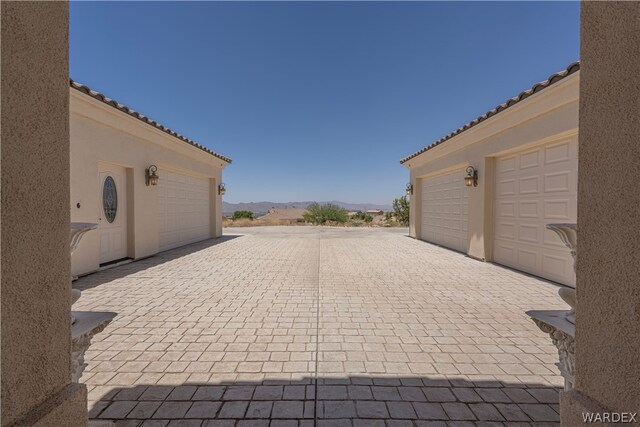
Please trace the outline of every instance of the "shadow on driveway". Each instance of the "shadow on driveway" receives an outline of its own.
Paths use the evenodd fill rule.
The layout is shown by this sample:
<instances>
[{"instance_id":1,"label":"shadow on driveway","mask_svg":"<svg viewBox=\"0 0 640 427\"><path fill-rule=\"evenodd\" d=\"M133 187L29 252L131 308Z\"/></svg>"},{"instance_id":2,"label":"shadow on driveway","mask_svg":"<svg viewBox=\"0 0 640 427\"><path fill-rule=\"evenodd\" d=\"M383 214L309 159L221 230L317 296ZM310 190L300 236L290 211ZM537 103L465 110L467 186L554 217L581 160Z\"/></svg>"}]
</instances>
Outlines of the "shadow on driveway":
<instances>
[{"instance_id":1,"label":"shadow on driveway","mask_svg":"<svg viewBox=\"0 0 640 427\"><path fill-rule=\"evenodd\" d=\"M545 385L488 381L471 382L466 380L419 377L395 377L353 376L316 379L307 376L297 381L269 380L254 382L189 383L181 385L140 385L110 390L90 408L90 419L113 420L118 427L151 426L351 426L463 426L473 425L494 426L554 426L559 424L558 394L559 389Z\"/></svg>"},{"instance_id":2,"label":"shadow on driveway","mask_svg":"<svg viewBox=\"0 0 640 427\"><path fill-rule=\"evenodd\" d=\"M150 268L155 267L160 265L214 246L220 245L237 238L245 236L241 235L226 235L213 239L209 239L162 252L146 258L139 259L127 264L92 273L81 277L71 285L75 289L84 290L94 288L117 279L138 274Z\"/></svg>"}]
</instances>

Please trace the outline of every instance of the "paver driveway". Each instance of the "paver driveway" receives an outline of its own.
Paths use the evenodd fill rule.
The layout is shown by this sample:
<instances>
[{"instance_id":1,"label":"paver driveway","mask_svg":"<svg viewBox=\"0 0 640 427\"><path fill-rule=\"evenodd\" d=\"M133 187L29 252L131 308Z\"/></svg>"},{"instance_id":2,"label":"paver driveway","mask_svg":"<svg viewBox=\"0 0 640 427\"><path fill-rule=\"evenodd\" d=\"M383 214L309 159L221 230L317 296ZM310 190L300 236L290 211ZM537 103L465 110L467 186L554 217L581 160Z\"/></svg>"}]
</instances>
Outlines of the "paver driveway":
<instances>
[{"instance_id":1,"label":"paver driveway","mask_svg":"<svg viewBox=\"0 0 640 427\"><path fill-rule=\"evenodd\" d=\"M554 284L495 265L479 262L464 255L407 237L404 229L350 229L303 227L227 229L225 238L199 243L85 277L73 284L84 292L74 309L118 312L116 320L96 338L86 357L88 367L81 381L88 385L91 418L117 420L116 425L198 426L293 425L359 426L450 425L544 425L558 422L558 387L563 383L554 365L558 355L548 339L523 313L529 309L563 309Z\"/></svg>"}]
</instances>

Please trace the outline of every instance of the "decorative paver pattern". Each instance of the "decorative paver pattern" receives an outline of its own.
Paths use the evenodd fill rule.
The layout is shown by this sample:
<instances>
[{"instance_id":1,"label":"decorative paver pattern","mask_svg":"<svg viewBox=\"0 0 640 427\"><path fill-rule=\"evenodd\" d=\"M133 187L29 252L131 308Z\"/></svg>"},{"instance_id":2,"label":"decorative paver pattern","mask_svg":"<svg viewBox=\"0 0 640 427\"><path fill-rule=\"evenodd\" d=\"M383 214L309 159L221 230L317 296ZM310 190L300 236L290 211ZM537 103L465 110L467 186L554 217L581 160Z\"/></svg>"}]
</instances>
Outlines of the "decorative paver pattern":
<instances>
[{"instance_id":1,"label":"decorative paver pattern","mask_svg":"<svg viewBox=\"0 0 640 427\"><path fill-rule=\"evenodd\" d=\"M564 309L555 284L407 237L404 229L350 229L307 227L266 227L250 229L227 229L225 238L198 243L78 279L73 286L84 291L74 310L117 311L118 317L95 339L85 358L89 366L80 380L88 386L90 418L116 421L116 426L375 426L556 425L558 421L558 389L563 383L554 365L558 356L548 337L523 313L529 309Z\"/></svg>"}]
</instances>

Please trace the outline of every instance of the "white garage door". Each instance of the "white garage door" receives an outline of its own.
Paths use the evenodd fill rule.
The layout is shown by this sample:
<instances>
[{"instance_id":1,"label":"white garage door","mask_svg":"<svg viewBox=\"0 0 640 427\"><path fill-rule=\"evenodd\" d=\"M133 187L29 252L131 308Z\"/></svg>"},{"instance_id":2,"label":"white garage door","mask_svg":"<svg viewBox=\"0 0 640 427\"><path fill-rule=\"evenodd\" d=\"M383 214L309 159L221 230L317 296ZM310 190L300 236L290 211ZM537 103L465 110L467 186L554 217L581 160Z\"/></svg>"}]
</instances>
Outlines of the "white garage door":
<instances>
[{"instance_id":1,"label":"white garage door","mask_svg":"<svg viewBox=\"0 0 640 427\"><path fill-rule=\"evenodd\" d=\"M456 171L423 179L422 188L422 198L421 239L466 253L468 249L468 188L464 184L464 168Z\"/></svg>"},{"instance_id":2,"label":"white garage door","mask_svg":"<svg viewBox=\"0 0 640 427\"><path fill-rule=\"evenodd\" d=\"M494 221L494 261L508 266L568 285L575 286L575 276L573 270L573 261L569 251L555 233L546 229L545 225L549 223L576 223L577 199L577 186L578 148L576 139L565 142L547 145L496 159L496 183Z\"/></svg>"},{"instance_id":3,"label":"white garage door","mask_svg":"<svg viewBox=\"0 0 640 427\"><path fill-rule=\"evenodd\" d=\"M158 171L159 179L158 185L159 203L159 248L161 251L210 238L210 201L211 193L209 179L195 177L167 170Z\"/></svg>"}]
</instances>

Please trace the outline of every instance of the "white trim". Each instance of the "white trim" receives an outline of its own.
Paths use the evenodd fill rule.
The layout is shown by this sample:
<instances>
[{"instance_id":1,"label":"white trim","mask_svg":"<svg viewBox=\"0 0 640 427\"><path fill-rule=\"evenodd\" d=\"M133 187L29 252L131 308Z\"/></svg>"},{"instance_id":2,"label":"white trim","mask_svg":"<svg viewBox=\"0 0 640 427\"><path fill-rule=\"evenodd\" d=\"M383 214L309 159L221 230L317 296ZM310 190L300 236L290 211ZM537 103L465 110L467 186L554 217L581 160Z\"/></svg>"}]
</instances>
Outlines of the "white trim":
<instances>
[{"instance_id":1,"label":"white trim","mask_svg":"<svg viewBox=\"0 0 640 427\"><path fill-rule=\"evenodd\" d=\"M500 157L520 152L529 149L544 145L550 144L556 142L561 142L565 140L570 139L578 135L578 127L570 130L563 132L538 140L505 150L489 154L485 157Z\"/></svg>"},{"instance_id":2,"label":"white trim","mask_svg":"<svg viewBox=\"0 0 640 427\"><path fill-rule=\"evenodd\" d=\"M177 167L173 165L169 165L161 162L156 165L159 171L164 170L189 176L202 179L214 179L217 177L213 174L207 174L201 173L188 169Z\"/></svg>"},{"instance_id":3,"label":"white trim","mask_svg":"<svg viewBox=\"0 0 640 427\"><path fill-rule=\"evenodd\" d=\"M437 171L430 172L423 175L416 176L417 179L426 179L431 178L453 172L462 168L465 168L471 165L467 160L466 162L457 163L456 165L450 166L442 169L438 169Z\"/></svg>"}]
</instances>

